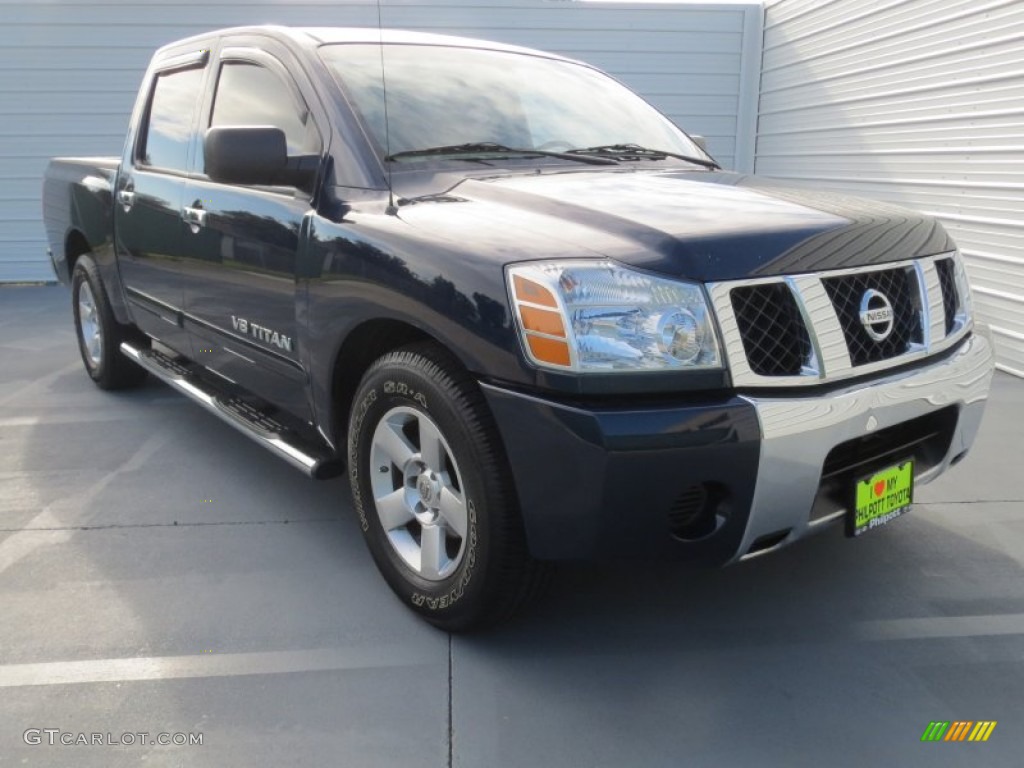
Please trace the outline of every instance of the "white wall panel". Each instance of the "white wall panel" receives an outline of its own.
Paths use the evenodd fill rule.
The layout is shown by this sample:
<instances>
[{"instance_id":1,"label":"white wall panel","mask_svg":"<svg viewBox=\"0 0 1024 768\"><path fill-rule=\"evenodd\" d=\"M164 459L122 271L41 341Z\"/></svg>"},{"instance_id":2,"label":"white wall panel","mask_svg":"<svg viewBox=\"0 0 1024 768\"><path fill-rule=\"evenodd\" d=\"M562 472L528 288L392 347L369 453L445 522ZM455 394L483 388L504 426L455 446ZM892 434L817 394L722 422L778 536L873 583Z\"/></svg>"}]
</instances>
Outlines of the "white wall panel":
<instances>
[{"instance_id":1,"label":"white wall panel","mask_svg":"<svg viewBox=\"0 0 1024 768\"><path fill-rule=\"evenodd\" d=\"M160 2L137 0L15 0L0 0L0 281L52 279L38 210L41 179L48 158L57 155L119 155L127 120L140 80L154 48L176 39L219 27L267 23L301 26L377 26L377 8L373 0L180 0ZM759 2L688 5L566 2L551 0L382 0L384 26L477 37L550 50L593 63L623 80L689 131L707 136L711 152L727 167L752 170L762 12Z\"/></svg>"},{"instance_id":2,"label":"white wall panel","mask_svg":"<svg viewBox=\"0 0 1024 768\"><path fill-rule=\"evenodd\" d=\"M979 313L995 329L999 366L1024 376L1024 3L1019 0L778 0L766 6L755 168L759 173L902 204L938 216L964 251Z\"/></svg>"}]
</instances>

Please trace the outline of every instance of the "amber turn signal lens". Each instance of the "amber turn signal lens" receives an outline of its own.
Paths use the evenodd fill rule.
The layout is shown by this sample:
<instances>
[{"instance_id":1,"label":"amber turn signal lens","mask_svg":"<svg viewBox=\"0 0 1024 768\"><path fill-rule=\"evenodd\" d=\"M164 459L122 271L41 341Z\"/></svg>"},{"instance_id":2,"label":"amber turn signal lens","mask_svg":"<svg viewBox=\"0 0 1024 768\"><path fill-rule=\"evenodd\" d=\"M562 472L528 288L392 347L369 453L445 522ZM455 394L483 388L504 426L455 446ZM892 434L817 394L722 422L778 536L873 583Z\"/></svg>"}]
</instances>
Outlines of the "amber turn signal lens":
<instances>
[{"instance_id":1,"label":"amber turn signal lens","mask_svg":"<svg viewBox=\"0 0 1024 768\"><path fill-rule=\"evenodd\" d=\"M557 307L556 299L549 289L539 283L524 278L519 275L514 275L514 281L515 291L517 300L550 307Z\"/></svg>"},{"instance_id":2,"label":"amber turn signal lens","mask_svg":"<svg viewBox=\"0 0 1024 768\"><path fill-rule=\"evenodd\" d=\"M564 341L531 335L527 335L527 341L533 355L538 361L561 366L569 367L571 363L568 344Z\"/></svg>"},{"instance_id":3,"label":"amber turn signal lens","mask_svg":"<svg viewBox=\"0 0 1024 768\"><path fill-rule=\"evenodd\" d=\"M527 306L520 306L519 309L524 329L554 336L565 337L566 333L560 313Z\"/></svg>"}]
</instances>

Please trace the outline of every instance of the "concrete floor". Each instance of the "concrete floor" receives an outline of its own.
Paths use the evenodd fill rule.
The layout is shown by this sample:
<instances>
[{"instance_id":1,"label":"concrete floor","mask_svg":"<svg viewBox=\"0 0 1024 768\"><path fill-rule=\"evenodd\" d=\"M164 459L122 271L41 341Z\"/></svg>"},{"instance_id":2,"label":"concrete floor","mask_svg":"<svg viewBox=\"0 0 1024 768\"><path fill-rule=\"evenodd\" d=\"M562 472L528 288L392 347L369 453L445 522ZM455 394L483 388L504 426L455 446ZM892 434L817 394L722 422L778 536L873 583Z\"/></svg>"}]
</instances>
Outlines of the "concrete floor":
<instances>
[{"instance_id":1,"label":"concrete floor","mask_svg":"<svg viewBox=\"0 0 1024 768\"><path fill-rule=\"evenodd\" d=\"M346 481L312 482L157 382L130 393L104 394L87 381L75 347L67 291L58 287L0 287L0 753L0 765L115 766L472 766L1019 766L1024 749L1024 486L1021 457L1024 382L999 375L976 449L959 467L933 485L921 488L915 512L881 533L853 542L834 530L774 556L720 571L698 572L664 564L564 568L547 597L527 619L488 634L454 639L421 623L395 600L373 567L350 511ZM26 729L82 733L202 733L203 745L71 745L25 744ZM921 734L931 720L997 720L988 743L920 743Z\"/></svg>"}]
</instances>

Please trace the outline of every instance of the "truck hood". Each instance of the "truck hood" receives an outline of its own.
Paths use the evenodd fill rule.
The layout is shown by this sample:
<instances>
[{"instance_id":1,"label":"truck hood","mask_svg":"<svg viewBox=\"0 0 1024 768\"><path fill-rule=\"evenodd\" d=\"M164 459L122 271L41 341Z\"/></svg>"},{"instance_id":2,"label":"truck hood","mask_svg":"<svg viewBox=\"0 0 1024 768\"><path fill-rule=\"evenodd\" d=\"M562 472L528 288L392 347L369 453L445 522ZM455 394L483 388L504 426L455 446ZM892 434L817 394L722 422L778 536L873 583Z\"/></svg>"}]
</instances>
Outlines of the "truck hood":
<instances>
[{"instance_id":1,"label":"truck hood","mask_svg":"<svg viewBox=\"0 0 1024 768\"><path fill-rule=\"evenodd\" d=\"M452 206L404 205L401 217L421 226L446 228L446 222L460 221L453 238L471 237L475 247L507 261L529 258L603 255L647 270L706 282L843 268L894 261L949 251L954 247L941 225L932 218L894 205L816 190L787 187L765 178L722 172L629 170L602 171L588 170L463 179L442 195L425 195L407 202L466 203Z\"/></svg>"}]
</instances>

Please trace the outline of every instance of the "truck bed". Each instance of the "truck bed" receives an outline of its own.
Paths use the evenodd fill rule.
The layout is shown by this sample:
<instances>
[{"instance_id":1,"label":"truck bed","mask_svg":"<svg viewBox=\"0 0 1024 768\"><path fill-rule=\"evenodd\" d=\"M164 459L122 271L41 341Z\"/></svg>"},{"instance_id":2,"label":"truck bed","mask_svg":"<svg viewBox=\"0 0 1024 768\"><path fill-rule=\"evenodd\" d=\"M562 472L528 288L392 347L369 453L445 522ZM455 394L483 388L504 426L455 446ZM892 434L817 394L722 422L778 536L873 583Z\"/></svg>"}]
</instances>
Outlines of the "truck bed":
<instances>
[{"instance_id":1,"label":"truck bed","mask_svg":"<svg viewBox=\"0 0 1024 768\"><path fill-rule=\"evenodd\" d=\"M113 228L113 189L120 161L120 157L61 157L50 160L44 175L42 200L43 218L52 263L58 280L67 285L69 278L66 252L68 234L73 228L83 232L90 247L97 247L109 241Z\"/></svg>"}]
</instances>

